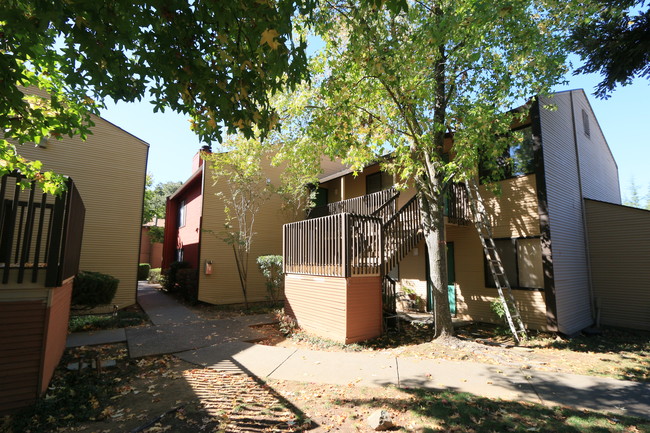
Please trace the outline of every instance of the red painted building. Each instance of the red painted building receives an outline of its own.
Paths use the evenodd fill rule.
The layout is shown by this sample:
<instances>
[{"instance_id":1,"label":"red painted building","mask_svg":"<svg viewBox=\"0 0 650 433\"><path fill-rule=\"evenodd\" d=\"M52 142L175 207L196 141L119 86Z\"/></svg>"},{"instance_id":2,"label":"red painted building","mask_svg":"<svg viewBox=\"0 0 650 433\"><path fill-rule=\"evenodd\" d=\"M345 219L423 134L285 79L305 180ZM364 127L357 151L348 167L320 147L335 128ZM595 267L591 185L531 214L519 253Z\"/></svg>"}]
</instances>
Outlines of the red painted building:
<instances>
[{"instance_id":1,"label":"red painted building","mask_svg":"<svg viewBox=\"0 0 650 433\"><path fill-rule=\"evenodd\" d=\"M193 269L198 269L201 237L201 224L203 200L203 191L204 165L199 152L195 155L192 164L192 175L167 201L165 224L165 240L163 246L162 268L168 268L173 261L184 261L190 263Z\"/></svg>"}]
</instances>

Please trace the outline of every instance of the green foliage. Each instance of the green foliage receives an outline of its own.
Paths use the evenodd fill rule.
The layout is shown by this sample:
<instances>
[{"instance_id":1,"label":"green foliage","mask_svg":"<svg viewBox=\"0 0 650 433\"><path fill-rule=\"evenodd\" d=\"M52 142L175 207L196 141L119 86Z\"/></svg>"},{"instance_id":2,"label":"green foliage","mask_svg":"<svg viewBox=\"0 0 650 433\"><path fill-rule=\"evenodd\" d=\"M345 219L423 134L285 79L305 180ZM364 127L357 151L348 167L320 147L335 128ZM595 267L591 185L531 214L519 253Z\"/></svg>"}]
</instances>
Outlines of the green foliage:
<instances>
[{"instance_id":1,"label":"green foliage","mask_svg":"<svg viewBox=\"0 0 650 433\"><path fill-rule=\"evenodd\" d=\"M72 305L93 308L102 305L110 304L114 297L119 283L118 279L109 275L97 272L85 271L81 271L74 277L72 296Z\"/></svg>"},{"instance_id":2,"label":"green foliage","mask_svg":"<svg viewBox=\"0 0 650 433\"><path fill-rule=\"evenodd\" d=\"M19 143L38 142L45 137L57 139L65 135L86 136L92 123L90 117L107 97L121 101L135 101L149 96L154 111L171 109L191 117L191 127L205 143L222 139L222 127L230 133L241 132L251 138L254 126L265 132L278 121L269 104L269 95L306 77L305 38L293 35L294 18L300 13L309 13L313 5L311 0L281 0L273 2L251 2L247 0L189 3L182 0L172 0L164 3L117 0L109 2L52 2L14 1L4 2L0 12L0 82L4 83L0 92L0 127L5 134L0 140L0 152L5 163L0 169L0 174L16 169L55 190L62 188L60 179L49 173L50 179L37 175L33 164L21 158L6 140L10 139ZM22 88L39 89L41 98L24 97Z\"/></svg>"},{"instance_id":3,"label":"green foliage","mask_svg":"<svg viewBox=\"0 0 650 433\"><path fill-rule=\"evenodd\" d=\"M154 226L150 226L148 230L148 234L149 238L152 243L163 243L164 241L164 227Z\"/></svg>"},{"instance_id":4,"label":"green foliage","mask_svg":"<svg viewBox=\"0 0 650 433\"><path fill-rule=\"evenodd\" d=\"M174 262L170 264L170 268L166 270L164 278L163 287L168 292L180 295L182 297L188 302L193 303L198 300L198 270L192 269L191 265L188 262L182 261L180 262Z\"/></svg>"},{"instance_id":5,"label":"green foliage","mask_svg":"<svg viewBox=\"0 0 650 433\"><path fill-rule=\"evenodd\" d=\"M605 78L597 85L595 95L606 100L617 85L627 85L636 77L643 77L650 78L650 7L645 7L645 0L598 0L593 3L598 9L573 29L571 37L574 49L585 63L575 73L591 73L598 72Z\"/></svg>"},{"instance_id":6,"label":"green foliage","mask_svg":"<svg viewBox=\"0 0 650 433\"><path fill-rule=\"evenodd\" d=\"M256 138L248 139L242 136L234 136L225 141L224 147L227 151L220 153L204 154L205 162L210 164L210 168L214 182L218 188L217 197L224 205L225 218L224 231L215 234L232 247L236 262L240 284L246 307L248 309L248 275L250 250L255 233L254 228L256 216L264 203L268 201L272 193L272 187L263 170L263 165L267 160L267 152L260 140Z\"/></svg>"},{"instance_id":7,"label":"green foliage","mask_svg":"<svg viewBox=\"0 0 650 433\"><path fill-rule=\"evenodd\" d=\"M295 125L309 136L316 149L333 158L339 157L357 171L389 152L392 158L383 161L382 168L393 176L400 188L415 183L421 203L425 240L440 266L430 266L440 335L453 332L448 304L445 253L439 246L444 240L444 191L450 181L462 181L476 177L479 159L496 160L512 142L511 125L526 118L529 105L515 112L509 110L535 95L547 92L566 74L567 29L582 9L578 2L517 0L506 4L463 0L428 2L408 2L408 8L385 9L376 3L350 0L324 0L315 11L315 30L325 42L324 51L314 60L315 88L304 98L306 114ZM453 137L453 158L448 158L445 139L446 133Z\"/></svg>"},{"instance_id":8,"label":"green foliage","mask_svg":"<svg viewBox=\"0 0 650 433\"><path fill-rule=\"evenodd\" d=\"M262 273L266 280L267 293L271 301L276 302L283 299L284 280L283 265L283 259L281 255L267 255L263 256L258 256L257 261L258 267Z\"/></svg>"},{"instance_id":9,"label":"green foliage","mask_svg":"<svg viewBox=\"0 0 650 433\"><path fill-rule=\"evenodd\" d=\"M146 314L139 312L119 310L116 314L84 315L71 316L69 321L68 332L83 332L137 326L141 325L147 322L148 318Z\"/></svg>"},{"instance_id":10,"label":"green foliage","mask_svg":"<svg viewBox=\"0 0 650 433\"><path fill-rule=\"evenodd\" d=\"M164 218L166 211L166 199L174 193L183 183L179 181L171 181L163 183L159 183L153 186L153 178L151 174L148 174L146 183L144 199L143 224L154 221L157 218Z\"/></svg>"},{"instance_id":11,"label":"green foliage","mask_svg":"<svg viewBox=\"0 0 650 433\"><path fill-rule=\"evenodd\" d=\"M152 268L149 272L149 274L148 283L153 284L162 284L163 282L161 272L161 268Z\"/></svg>"},{"instance_id":12,"label":"green foliage","mask_svg":"<svg viewBox=\"0 0 650 433\"><path fill-rule=\"evenodd\" d=\"M138 267L137 280L140 281L144 281L148 280L150 269L151 271L151 265L147 263L140 263Z\"/></svg>"},{"instance_id":13,"label":"green foliage","mask_svg":"<svg viewBox=\"0 0 650 433\"><path fill-rule=\"evenodd\" d=\"M490 309L504 324L506 321L506 313L503 304L500 299L497 298L490 302Z\"/></svg>"}]
</instances>

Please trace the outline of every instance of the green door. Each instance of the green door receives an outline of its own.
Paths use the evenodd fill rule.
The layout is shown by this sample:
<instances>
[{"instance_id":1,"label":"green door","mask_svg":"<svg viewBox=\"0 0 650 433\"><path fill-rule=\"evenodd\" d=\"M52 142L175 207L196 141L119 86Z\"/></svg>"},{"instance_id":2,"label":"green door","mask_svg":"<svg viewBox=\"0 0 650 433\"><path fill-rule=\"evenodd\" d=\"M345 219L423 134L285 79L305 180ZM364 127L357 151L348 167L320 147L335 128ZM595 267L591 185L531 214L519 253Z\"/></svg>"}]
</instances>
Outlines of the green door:
<instances>
[{"instance_id":1,"label":"green door","mask_svg":"<svg viewBox=\"0 0 650 433\"><path fill-rule=\"evenodd\" d=\"M447 263L448 285L448 296L451 315L456 315L456 308L455 277L454 242L447 242ZM433 311L433 286L429 277L429 264L428 249L424 251L426 252L425 264L427 284L427 311Z\"/></svg>"},{"instance_id":2,"label":"green door","mask_svg":"<svg viewBox=\"0 0 650 433\"><path fill-rule=\"evenodd\" d=\"M447 263L448 285L448 294L450 310L452 315L456 315L456 305L455 280L456 280L455 275L454 242L447 242Z\"/></svg>"}]
</instances>

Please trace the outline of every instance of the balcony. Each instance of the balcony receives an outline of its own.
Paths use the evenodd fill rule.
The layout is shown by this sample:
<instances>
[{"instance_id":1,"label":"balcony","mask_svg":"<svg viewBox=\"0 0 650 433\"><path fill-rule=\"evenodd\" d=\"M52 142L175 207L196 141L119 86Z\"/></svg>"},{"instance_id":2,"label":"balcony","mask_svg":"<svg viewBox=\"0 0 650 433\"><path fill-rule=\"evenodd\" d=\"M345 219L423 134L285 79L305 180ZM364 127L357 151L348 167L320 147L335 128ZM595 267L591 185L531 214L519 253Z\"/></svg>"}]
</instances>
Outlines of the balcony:
<instances>
[{"instance_id":1,"label":"balcony","mask_svg":"<svg viewBox=\"0 0 650 433\"><path fill-rule=\"evenodd\" d=\"M59 287L64 280L75 275L78 271L85 212L84 204L72 179L67 179L67 190L59 196L54 196L41 192L34 182L27 183L27 189L20 186L26 181L18 174L11 174L3 177L0 184L0 196L3 200L0 210L0 272L2 285L34 285L42 287Z\"/></svg>"}]
</instances>

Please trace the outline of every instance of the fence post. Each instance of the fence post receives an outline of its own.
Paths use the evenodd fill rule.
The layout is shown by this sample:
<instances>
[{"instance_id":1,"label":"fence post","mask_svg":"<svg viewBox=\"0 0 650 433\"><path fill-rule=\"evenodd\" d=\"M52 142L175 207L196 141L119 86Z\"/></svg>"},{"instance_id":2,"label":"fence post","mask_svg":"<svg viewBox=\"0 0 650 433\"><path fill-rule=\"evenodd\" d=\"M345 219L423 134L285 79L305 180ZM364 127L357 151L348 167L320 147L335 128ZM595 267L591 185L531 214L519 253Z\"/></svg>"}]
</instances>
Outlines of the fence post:
<instances>
[{"instance_id":1,"label":"fence post","mask_svg":"<svg viewBox=\"0 0 650 433\"><path fill-rule=\"evenodd\" d=\"M342 268L343 274L342 276L346 278L350 276L350 250L349 252L350 244L349 221L349 213L342 213L342 230L343 234L342 239L343 243L342 248Z\"/></svg>"}]
</instances>

